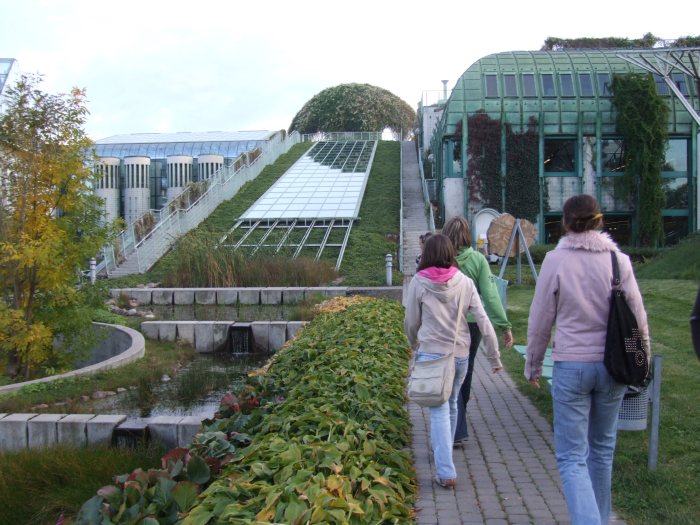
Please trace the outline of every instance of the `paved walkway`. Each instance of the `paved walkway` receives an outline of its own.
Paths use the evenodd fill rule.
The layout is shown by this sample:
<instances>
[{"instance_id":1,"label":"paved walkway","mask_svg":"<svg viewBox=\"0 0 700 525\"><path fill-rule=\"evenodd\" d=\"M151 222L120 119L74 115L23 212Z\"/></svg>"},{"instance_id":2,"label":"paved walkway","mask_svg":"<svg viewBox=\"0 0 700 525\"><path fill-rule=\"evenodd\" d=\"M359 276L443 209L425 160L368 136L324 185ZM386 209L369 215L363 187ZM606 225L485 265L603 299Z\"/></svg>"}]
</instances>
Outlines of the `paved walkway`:
<instances>
[{"instance_id":1,"label":"paved walkway","mask_svg":"<svg viewBox=\"0 0 700 525\"><path fill-rule=\"evenodd\" d=\"M513 381L507 373L492 374L485 358L481 352L477 359L472 386L472 397L468 406L469 438L463 447L454 449L454 458L458 476L458 484L455 490L444 489L432 483L435 472L429 444L429 411L410 402L409 410L414 430L413 450L419 485L419 491L417 523L424 525L566 523L567 511L558 480L550 425L537 411L527 398L519 394Z\"/></svg>"},{"instance_id":2,"label":"paved walkway","mask_svg":"<svg viewBox=\"0 0 700 525\"><path fill-rule=\"evenodd\" d=\"M419 236L429 230L429 224L424 202L422 185L419 170L415 142L405 140L402 144L402 149L403 223L403 256L404 266L403 271L405 276L410 277L414 275L416 269L415 260L420 251ZM410 279L406 279L404 285L406 286Z\"/></svg>"},{"instance_id":3,"label":"paved walkway","mask_svg":"<svg viewBox=\"0 0 700 525\"><path fill-rule=\"evenodd\" d=\"M456 489L445 489L431 482L435 475L429 440L429 411L409 402L409 411L413 427L413 452L419 487L416 522L421 525L486 524L490 525L561 524L570 523L553 453L553 437L550 424L526 397L519 392L512 378L504 371L497 374L491 373L487 360L480 351L477 358L472 386L472 395L468 406L469 438L462 447L453 449L458 478ZM624 525L623 521L613 516L611 524Z\"/></svg>"},{"instance_id":4,"label":"paved walkway","mask_svg":"<svg viewBox=\"0 0 700 525\"><path fill-rule=\"evenodd\" d=\"M410 402L408 407L413 427L412 451L419 484L416 523L420 525L452 525L469 524L508 525L531 524L542 525L570 523L554 458L552 429L548 421L542 417L528 398L521 394L507 372L492 374L485 357L480 352L477 358L468 413L470 436L464 446L453 451L458 477L456 489L445 489L432 483L435 473L430 447L429 411ZM403 201L404 290L415 271L415 258L419 251L418 236L429 229L424 206L415 146L412 142L403 142L402 147L403 163L402 172L404 196ZM613 519L610 524L625 525L621 520Z\"/></svg>"}]
</instances>

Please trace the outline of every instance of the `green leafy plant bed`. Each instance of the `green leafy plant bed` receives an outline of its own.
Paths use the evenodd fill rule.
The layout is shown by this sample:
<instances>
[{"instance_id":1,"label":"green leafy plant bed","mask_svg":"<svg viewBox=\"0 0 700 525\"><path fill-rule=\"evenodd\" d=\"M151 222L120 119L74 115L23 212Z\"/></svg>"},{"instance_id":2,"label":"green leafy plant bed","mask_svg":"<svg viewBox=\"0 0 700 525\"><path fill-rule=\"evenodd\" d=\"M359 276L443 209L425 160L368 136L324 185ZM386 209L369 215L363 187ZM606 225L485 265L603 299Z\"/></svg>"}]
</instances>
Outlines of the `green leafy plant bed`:
<instances>
[{"instance_id":1,"label":"green leafy plant bed","mask_svg":"<svg viewBox=\"0 0 700 525\"><path fill-rule=\"evenodd\" d=\"M242 390L225 396L216 417L208 421L189 449L176 449L163 458L163 469L117 477L114 485L101 490L84 505L76 523L180 523L187 524L230 523L250 524L257 523L411 523L416 490L415 475L407 448L410 434L404 391L410 353L402 328L403 308L395 301L356 297L331 299L320 314L262 369L249 376Z\"/></svg>"}]
</instances>

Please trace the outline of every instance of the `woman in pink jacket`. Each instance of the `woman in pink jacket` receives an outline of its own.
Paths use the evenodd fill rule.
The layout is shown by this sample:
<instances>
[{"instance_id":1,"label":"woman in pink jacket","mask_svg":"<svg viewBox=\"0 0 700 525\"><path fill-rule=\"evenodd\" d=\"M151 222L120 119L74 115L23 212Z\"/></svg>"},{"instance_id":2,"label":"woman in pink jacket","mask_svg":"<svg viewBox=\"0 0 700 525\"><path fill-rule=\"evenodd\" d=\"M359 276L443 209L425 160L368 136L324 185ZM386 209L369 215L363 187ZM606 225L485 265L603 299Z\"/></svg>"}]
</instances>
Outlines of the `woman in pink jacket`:
<instances>
[{"instance_id":1,"label":"woman in pink jacket","mask_svg":"<svg viewBox=\"0 0 700 525\"><path fill-rule=\"evenodd\" d=\"M454 436L457 420L457 400L460 386L467 372L470 341L470 333L466 317L469 312L473 315L483 336L486 355L494 373L502 368L496 335L484 309L474 283L460 272L456 265L453 244L444 234L434 234L426 240L418 271L409 284L404 303L406 308L404 326L408 341L415 352L416 362L438 359L454 351L455 373L451 396L448 401L437 407L430 407L430 432L436 470L435 482L442 487L451 488L456 486L457 476L452 456Z\"/></svg>"},{"instance_id":2,"label":"woman in pink jacket","mask_svg":"<svg viewBox=\"0 0 700 525\"><path fill-rule=\"evenodd\" d=\"M615 250L618 261L622 288L637 319L649 360L649 340L647 318L629 257L621 253L608 235L600 231L603 224L599 206L593 197L584 194L571 197L563 205L563 225L565 233L556 248L545 255L528 319L528 343L525 376L535 388L542 373L543 359L555 321L556 325L552 356L554 362L551 393L553 401L555 454L572 525L590 525L607 524L611 510L611 476L618 414L626 386L614 381L603 364L604 350L612 284L611 252Z\"/></svg>"}]
</instances>

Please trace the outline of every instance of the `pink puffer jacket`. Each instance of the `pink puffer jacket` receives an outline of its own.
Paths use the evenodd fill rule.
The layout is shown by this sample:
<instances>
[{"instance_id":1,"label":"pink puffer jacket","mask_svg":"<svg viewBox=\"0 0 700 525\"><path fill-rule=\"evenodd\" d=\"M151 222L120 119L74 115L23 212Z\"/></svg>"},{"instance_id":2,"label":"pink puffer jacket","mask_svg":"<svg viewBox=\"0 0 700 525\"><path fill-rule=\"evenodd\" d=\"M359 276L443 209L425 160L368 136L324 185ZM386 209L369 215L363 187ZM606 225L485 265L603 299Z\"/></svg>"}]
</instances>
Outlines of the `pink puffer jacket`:
<instances>
[{"instance_id":1,"label":"pink puffer jacket","mask_svg":"<svg viewBox=\"0 0 700 525\"><path fill-rule=\"evenodd\" d=\"M589 231L581 233L571 233L563 236L556 248L546 255L542 265L529 315L527 357L524 376L529 380L541 377L544 354L550 339L552 327L556 324L552 355L553 361L603 362L607 323L612 285L612 267L610 251L616 251L621 279L621 287L636 318L645 343L648 355L650 355L650 343L646 313L629 257L620 252L608 234L597 231Z\"/></svg>"}]
</instances>

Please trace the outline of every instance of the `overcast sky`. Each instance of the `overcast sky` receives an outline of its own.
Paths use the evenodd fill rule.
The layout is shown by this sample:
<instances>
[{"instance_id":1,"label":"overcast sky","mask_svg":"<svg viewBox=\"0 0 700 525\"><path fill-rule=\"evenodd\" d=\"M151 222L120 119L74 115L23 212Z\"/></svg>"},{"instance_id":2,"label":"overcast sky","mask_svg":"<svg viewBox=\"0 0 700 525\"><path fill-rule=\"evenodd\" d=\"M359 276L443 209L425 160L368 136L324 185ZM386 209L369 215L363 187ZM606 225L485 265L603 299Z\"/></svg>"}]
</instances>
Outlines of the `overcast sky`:
<instances>
[{"instance_id":1,"label":"overcast sky","mask_svg":"<svg viewBox=\"0 0 700 525\"><path fill-rule=\"evenodd\" d=\"M287 129L296 112L319 91L345 82L367 83L389 90L415 108L424 91L441 91L443 78L451 89L461 74L480 57L502 51L539 49L548 35L565 38L617 36L639 39L646 31L667 39L699 34L700 1L678 0L664 4L649 1L593 0L578 2L531 0L478 1L310 0L122 0L118 2L71 0L0 0L0 57L17 59L22 72L44 74L43 90L54 93L66 92L73 86L86 88L90 114L85 130L95 140L117 134L151 132L267 130Z\"/></svg>"}]
</instances>

